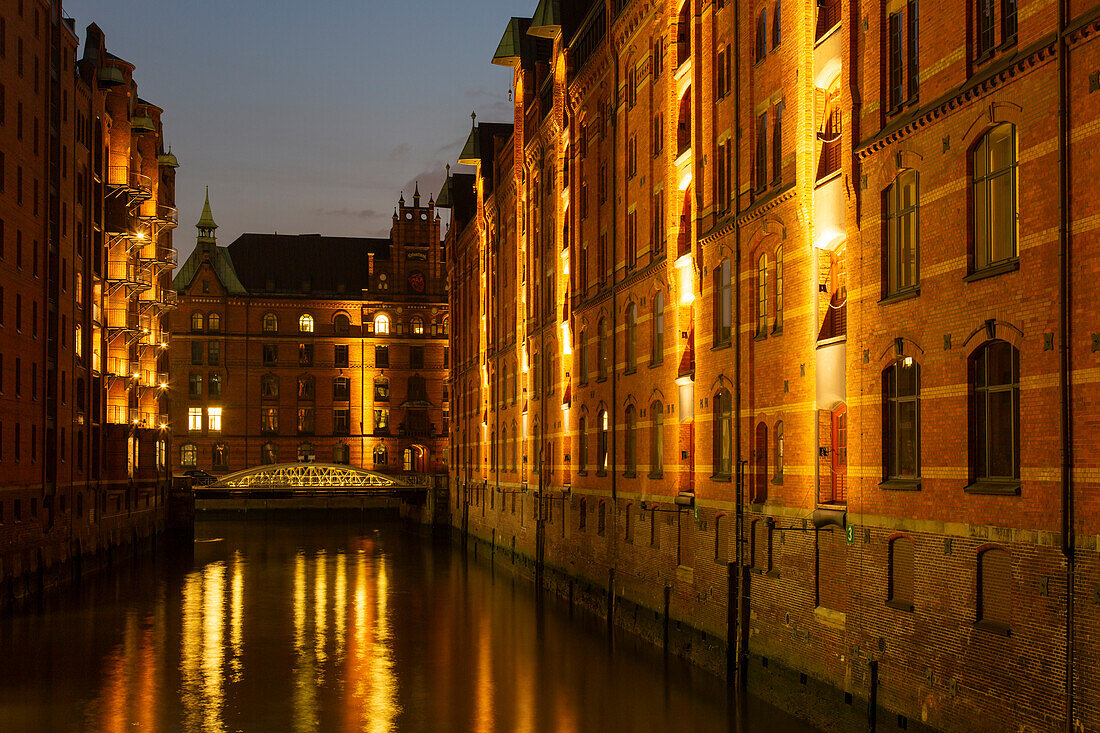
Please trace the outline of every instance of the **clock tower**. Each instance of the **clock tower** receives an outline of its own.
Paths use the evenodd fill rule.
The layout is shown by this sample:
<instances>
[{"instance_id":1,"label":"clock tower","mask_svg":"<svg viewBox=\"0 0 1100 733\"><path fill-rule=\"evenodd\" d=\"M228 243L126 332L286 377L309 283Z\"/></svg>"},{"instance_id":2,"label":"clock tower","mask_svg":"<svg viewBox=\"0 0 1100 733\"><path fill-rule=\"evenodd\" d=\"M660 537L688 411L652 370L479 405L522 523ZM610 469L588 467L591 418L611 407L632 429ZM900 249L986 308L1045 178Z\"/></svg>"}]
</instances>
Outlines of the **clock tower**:
<instances>
[{"instance_id":1,"label":"clock tower","mask_svg":"<svg viewBox=\"0 0 1100 733\"><path fill-rule=\"evenodd\" d=\"M445 277L440 236L440 217L436 210L434 199L430 196L426 205L422 206L418 184L416 184L411 207L406 205L403 193L394 212L391 233L391 271L393 295L424 296L443 293L445 289Z\"/></svg>"}]
</instances>

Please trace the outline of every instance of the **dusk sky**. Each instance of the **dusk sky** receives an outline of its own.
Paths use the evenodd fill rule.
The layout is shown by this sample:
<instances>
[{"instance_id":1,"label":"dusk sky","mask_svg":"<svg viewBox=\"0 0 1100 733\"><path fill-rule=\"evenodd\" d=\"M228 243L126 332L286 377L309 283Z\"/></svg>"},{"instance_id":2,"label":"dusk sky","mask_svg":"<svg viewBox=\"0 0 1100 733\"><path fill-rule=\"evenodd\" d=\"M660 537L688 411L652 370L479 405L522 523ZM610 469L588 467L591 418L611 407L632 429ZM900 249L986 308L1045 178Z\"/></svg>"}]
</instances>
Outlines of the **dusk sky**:
<instances>
[{"instance_id":1,"label":"dusk sky","mask_svg":"<svg viewBox=\"0 0 1100 733\"><path fill-rule=\"evenodd\" d=\"M400 3L375 0L267 0L65 0L65 13L75 18L80 37L93 20L104 30L109 51L135 64L139 95L163 108L164 137L180 161L176 185L181 224L174 239L183 259L192 248L205 185L209 185L220 245L227 245L243 232L315 233L351 236L386 236L400 191L410 200L416 179L424 199L440 190L446 163L453 164L469 131L471 110L485 121L509 121L511 70L489 63L510 15L531 15L538 0L409 0Z\"/></svg>"}]
</instances>

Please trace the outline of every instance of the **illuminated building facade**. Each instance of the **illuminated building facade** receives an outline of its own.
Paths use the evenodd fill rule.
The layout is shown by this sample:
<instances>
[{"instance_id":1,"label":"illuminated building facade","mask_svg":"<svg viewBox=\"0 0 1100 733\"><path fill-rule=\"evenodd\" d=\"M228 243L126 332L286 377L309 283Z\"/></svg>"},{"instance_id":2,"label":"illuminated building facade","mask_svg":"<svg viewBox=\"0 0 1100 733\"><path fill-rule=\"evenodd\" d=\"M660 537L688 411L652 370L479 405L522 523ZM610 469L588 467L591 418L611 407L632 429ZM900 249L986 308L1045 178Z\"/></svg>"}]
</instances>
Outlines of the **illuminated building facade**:
<instances>
[{"instance_id":1,"label":"illuminated building facade","mask_svg":"<svg viewBox=\"0 0 1100 733\"><path fill-rule=\"evenodd\" d=\"M175 257L172 241L176 158L165 148L159 108L138 96L133 65L107 52L103 32L95 25L88 26L82 59L75 57L79 42L72 19L65 16L59 2L20 0L0 9L0 538L0 569L19 593L21 580L58 568L64 561L154 533L163 526L167 477L167 312L175 301L168 284Z\"/></svg>"},{"instance_id":2,"label":"illuminated building facade","mask_svg":"<svg viewBox=\"0 0 1100 733\"><path fill-rule=\"evenodd\" d=\"M200 219L196 248L175 274L175 287L179 294L171 377L174 395L172 422L178 433L173 461L177 471L196 467L220 475L267 464L303 461L352 465L380 472L446 473L445 426L449 404L446 386L448 314L444 260L434 199L423 205L417 189L410 207L402 197L394 213L390 238L381 239L303 235L243 234L227 247L217 246L209 196Z\"/></svg>"},{"instance_id":3,"label":"illuminated building facade","mask_svg":"<svg viewBox=\"0 0 1100 733\"><path fill-rule=\"evenodd\" d=\"M562 588L589 588L588 603L604 610L634 607L637 628L708 667L735 670L753 688L807 678L836 690L830 715L862 716L868 698L906 724L952 729L997 728L1009 719L1043 730L1067 718L1086 730L1100 726L1100 682L1088 671L1098 619L1094 451L1086 451L1100 411L1092 284L1097 272L1094 179L1096 8L1049 3L1018 12L1012 1L950 4L688 0L584 2L542 0L531 18L510 18L492 62L513 68L514 118L507 124L476 124L458 161L474 170L451 175L440 203L453 209L447 247L453 312L452 517L470 536L512 548Z\"/></svg>"}]
</instances>

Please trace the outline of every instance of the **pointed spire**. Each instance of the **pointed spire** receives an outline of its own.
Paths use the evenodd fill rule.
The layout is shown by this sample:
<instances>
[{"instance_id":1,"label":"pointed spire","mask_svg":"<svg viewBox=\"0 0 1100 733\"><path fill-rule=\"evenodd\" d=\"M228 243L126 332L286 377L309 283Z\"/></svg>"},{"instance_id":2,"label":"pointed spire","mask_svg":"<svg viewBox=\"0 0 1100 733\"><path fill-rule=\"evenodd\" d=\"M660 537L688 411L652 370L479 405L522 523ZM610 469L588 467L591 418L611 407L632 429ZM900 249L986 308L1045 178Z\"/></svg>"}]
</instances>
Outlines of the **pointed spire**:
<instances>
[{"instance_id":1,"label":"pointed spire","mask_svg":"<svg viewBox=\"0 0 1100 733\"><path fill-rule=\"evenodd\" d=\"M196 225L198 232L198 240L213 242L215 239L215 231L218 225L215 222L212 215L209 196L209 188L207 185L205 202L201 214L200 219Z\"/></svg>"}]
</instances>

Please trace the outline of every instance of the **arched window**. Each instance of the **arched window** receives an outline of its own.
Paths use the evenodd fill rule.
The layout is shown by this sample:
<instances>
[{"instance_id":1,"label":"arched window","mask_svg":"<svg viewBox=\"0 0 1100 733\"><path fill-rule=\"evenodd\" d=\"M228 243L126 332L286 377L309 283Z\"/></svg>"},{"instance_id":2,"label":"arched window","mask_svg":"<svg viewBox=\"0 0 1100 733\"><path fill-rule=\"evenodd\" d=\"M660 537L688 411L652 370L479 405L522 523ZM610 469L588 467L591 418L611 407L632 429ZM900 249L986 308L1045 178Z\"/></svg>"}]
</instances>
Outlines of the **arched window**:
<instances>
[{"instance_id":1,"label":"arched window","mask_svg":"<svg viewBox=\"0 0 1100 733\"><path fill-rule=\"evenodd\" d=\"M629 371L634 371L637 367L637 307L635 303L630 303L627 308L626 339L626 357L627 363L625 368Z\"/></svg>"},{"instance_id":2,"label":"arched window","mask_svg":"<svg viewBox=\"0 0 1100 733\"><path fill-rule=\"evenodd\" d=\"M375 316L374 321L374 332L377 334L390 334L390 320L388 316L380 313Z\"/></svg>"},{"instance_id":3,"label":"arched window","mask_svg":"<svg viewBox=\"0 0 1100 733\"><path fill-rule=\"evenodd\" d=\"M314 320L311 314L302 314L299 318L299 331L302 333L314 333Z\"/></svg>"},{"instance_id":4,"label":"arched window","mask_svg":"<svg viewBox=\"0 0 1100 733\"><path fill-rule=\"evenodd\" d=\"M387 449L384 444L378 444L373 451L373 465L377 468L384 468L388 461Z\"/></svg>"},{"instance_id":5,"label":"arched window","mask_svg":"<svg viewBox=\"0 0 1100 733\"><path fill-rule=\"evenodd\" d=\"M680 99L678 118L677 137L677 157L681 156L691 148L691 88L689 85Z\"/></svg>"},{"instance_id":6,"label":"arched window","mask_svg":"<svg viewBox=\"0 0 1100 733\"><path fill-rule=\"evenodd\" d=\"M514 421L512 427L511 459L512 471L518 471L518 444L519 442L518 427Z\"/></svg>"},{"instance_id":7,"label":"arched window","mask_svg":"<svg viewBox=\"0 0 1100 733\"><path fill-rule=\"evenodd\" d=\"M918 283L919 201L919 173L913 170L906 170L899 175L884 194L884 225L887 233L883 239L885 247L884 258L884 295L888 296L915 288Z\"/></svg>"},{"instance_id":8,"label":"arched window","mask_svg":"<svg viewBox=\"0 0 1100 733\"><path fill-rule=\"evenodd\" d=\"M579 465L578 467L580 472L586 472L588 467L588 463L587 422L586 417L582 416L579 421L578 429L579 451Z\"/></svg>"},{"instance_id":9,"label":"arched window","mask_svg":"<svg viewBox=\"0 0 1100 733\"><path fill-rule=\"evenodd\" d=\"M659 477L663 475L663 416L664 408L662 402L656 400L651 404L650 453L650 477Z\"/></svg>"},{"instance_id":10,"label":"arched window","mask_svg":"<svg viewBox=\"0 0 1100 733\"><path fill-rule=\"evenodd\" d=\"M307 442L303 442L298 445L297 454L298 462L313 462L315 459L314 447L312 443Z\"/></svg>"},{"instance_id":11,"label":"arched window","mask_svg":"<svg viewBox=\"0 0 1100 733\"><path fill-rule=\"evenodd\" d=\"M350 329L350 319L345 313L339 313L334 317L333 324L335 333L343 335L349 333Z\"/></svg>"},{"instance_id":12,"label":"arched window","mask_svg":"<svg viewBox=\"0 0 1100 733\"><path fill-rule=\"evenodd\" d=\"M1016 144L1015 125L1004 123L989 130L981 139L973 152L973 270L976 271L1014 259L1017 255Z\"/></svg>"},{"instance_id":13,"label":"arched window","mask_svg":"<svg viewBox=\"0 0 1100 733\"><path fill-rule=\"evenodd\" d=\"M729 391L723 388L716 393L713 400L714 419L713 438L714 442L713 451L713 470L716 477L724 479L732 477L732 397Z\"/></svg>"},{"instance_id":14,"label":"arched window","mask_svg":"<svg viewBox=\"0 0 1100 733\"><path fill-rule=\"evenodd\" d=\"M216 313L210 313L207 317L207 329L212 332L221 331L220 314Z\"/></svg>"},{"instance_id":15,"label":"arched window","mask_svg":"<svg viewBox=\"0 0 1100 733\"><path fill-rule=\"evenodd\" d=\"M418 316L413 316L410 320L410 330L413 335L424 335L424 323L422 318Z\"/></svg>"},{"instance_id":16,"label":"arched window","mask_svg":"<svg viewBox=\"0 0 1100 733\"><path fill-rule=\"evenodd\" d=\"M887 605L900 610L912 611L914 607L915 559L915 548L913 540L907 537L902 536L891 539L889 547L889 581Z\"/></svg>"},{"instance_id":17,"label":"arched window","mask_svg":"<svg viewBox=\"0 0 1100 733\"><path fill-rule=\"evenodd\" d=\"M1018 490L1019 462L1019 352L1014 346L1002 340L992 340L981 346L970 358L971 419L970 432L970 458L972 478L975 484L981 483L1007 491Z\"/></svg>"},{"instance_id":18,"label":"arched window","mask_svg":"<svg viewBox=\"0 0 1100 733\"><path fill-rule=\"evenodd\" d=\"M581 329L579 336L579 352L578 359L580 372L579 377L579 383L582 385L587 384L588 380L589 368L588 352L587 333L586 329Z\"/></svg>"},{"instance_id":19,"label":"arched window","mask_svg":"<svg viewBox=\"0 0 1100 733\"><path fill-rule=\"evenodd\" d=\"M272 442L264 443L261 449L261 463L267 465L277 463L277 449L276 444Z\"/></svg>"},{"instance_id":20,"label":"arched window","mask_svg":"<svg viewBox=\"0 0 1100 733\"><path fill-rule=\"evenodd\" d=\"M186 443L180 446L180 463L182 467L193 467L197 466L197 446L192 443Z\"/></svg>"},{"instance_id":21,"label":"arched window","mask_svg":"<svg viewBox=\"0 0 1100 733\"><path fill-rule=\"evenodd\" d=\"M350 400L350 379L346 377L335 377L333 380L333 400L342 402Z\"/></svg>"},{"instance_id":22,"label":"arched window","mask_svg":"<svg viewBox=\"0 0 1100 733\"><path fill-rule=\"evenodd\" d=\"M978 602L977 615L979 627L1006 635L1010 633L1012 614L1012 589L1013 579L1011 555L1003 548L989 548L981 553L978 558Z\"/></svg>"},{"instance_id":23,"label":"arched window","mask_svg":"<svg viewBox=\"0 0 1100 733\"><path fill-rule=\"evenodd\" d=\"M278 329L278 319L275 313L269 312L263 316L262 328L264 333L275 333Z\"/></svg>"},{"instance_id":24,"label":"arched window","mask_svg":"<svg viewBox=\"0 0 1100 733\"><path fill-rule=\"evenodd\" d=\"M632 405L627 405L625 412L625 442L626 474L632 476L636 473L637 465L637 419L636 408Z\"/></svg>"},{"instance_id":25,"label":"arched window","mask_svg":"<svg viewBox=\"0 0 1100 733\"><path fill-rule=\"evenodd\" d=\"M273 374L266 374L261 379L261 399L266 400L272 400L279 398L279 380L277 376Z\"/></svg>"},{"instance_id":26,"label":"arched window","mask_svg":"<svg viewBox=\"0 0 1100 733\"><path fill-rule=\"evenodd\" d=\"M767 500L768 482L768 429L766 423L762 421L757 424L755 434L755 448L754 453L755 467L752 503L761 503Z\"/></svg>"},{"instance_id":27,"label":"arched window","mask_svg":"<svg viewBox=\"0 0 1100 733\"><path fill-rule=\"evenodd\" d=\"M607 471L609 463L608 448L608 438L609 422L607 410L602 410L598 413L597 438L597 473L601 475Z\"/></svg>"},{"instance_id":28,"label":"arched window","mask_svg":"<svg viewBox=\"0 0 1100 733\"><path fill-rule=\"evenodd\" d=\"M691 3L685 0L678 14L677 21L677 68L682 65L690 58L691 52L691 44L692 32L691 23L693 16L691 10Z\"/></svg>"},{"instance_id":29,"label":"arched window","mask_svg":"<svg viewBox=\"0 0 1100 733\"><path fill-rule=\"evenodd\" d=\"M762 253L758 258L757 269L757 337L767 336L767 257L766 253Z\"/></svg>"},{"instance_id":30,"label":"arched window","mask_svg":"<svg viewBox=\"0 0 1100 733\"><path fill-rule=\"evenodd\" d=\"M657 364L663 362L664 344L664 296L663 291L658 291L653 298L652 345L651 364Z\"/></svg>"},{"instance_id":31,"label":"arched window","mask_svg":"<svg viewBox=\"0 0 1100 733\"><path fill-rule=\"evenodd\" d=\"M732 286L731 267L729 259L723 259L719 266L714 268L714 346L721 346L730 343L732 336Z\"/></svg>"},{"instance_id":32,"label":"arched window","mask_svg":"<svg viewBox=\"0 0 1100 733\"><path fill-rule=\"evenodd\" d=\"M191 330L195 332L199 332L203 331L204 325L204 313L196 311L191 314Z\"/></svg>"},{"instance_id":33,"label":"arched window","mask_svg":"<svg viewBox=\"0 0 1100 733\"><path fill-rule=\"evenodd\" d=\"M609 370L610 358L610 338L609 329L606 317L600 319L598 326L598 377L601 381L607 379Z\"/></svg>"},{"instance_id":34,"label":"arched window","mask_svg":"<svg viewBox=\"0 0 1100 733\"><path fill-rule=\"evenodd\" d=\"M784 424L782 421L778 421L775 426L774 430L775 442L775 464L773 481L778 484L782 482L785 458L785 447Z\"/></svg>"},{"instance_id":35,"label":"arched window","mask_svg":"<svg viewBox=\"0 0 1100 733\"><path fill-rule=\"evenodd\" d=\"M885 475L885 480L901 480L916 481L920 475L920 367L912 358L907 357L891 364L883 373L883 451Z\"/></svg>"}]
</instances>

